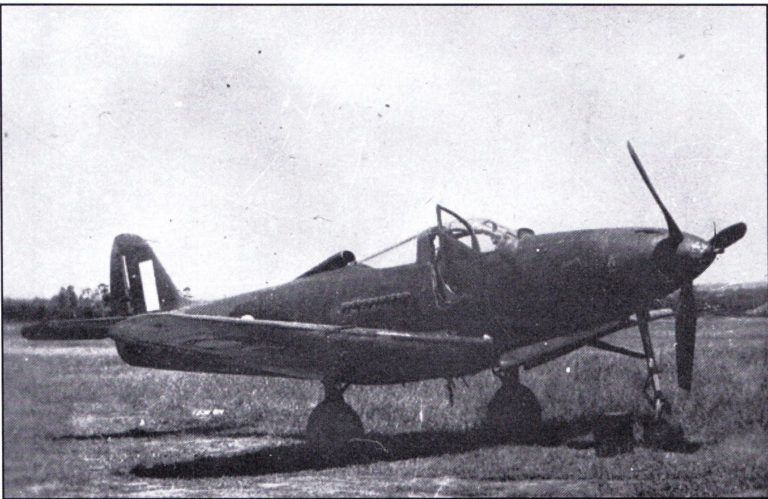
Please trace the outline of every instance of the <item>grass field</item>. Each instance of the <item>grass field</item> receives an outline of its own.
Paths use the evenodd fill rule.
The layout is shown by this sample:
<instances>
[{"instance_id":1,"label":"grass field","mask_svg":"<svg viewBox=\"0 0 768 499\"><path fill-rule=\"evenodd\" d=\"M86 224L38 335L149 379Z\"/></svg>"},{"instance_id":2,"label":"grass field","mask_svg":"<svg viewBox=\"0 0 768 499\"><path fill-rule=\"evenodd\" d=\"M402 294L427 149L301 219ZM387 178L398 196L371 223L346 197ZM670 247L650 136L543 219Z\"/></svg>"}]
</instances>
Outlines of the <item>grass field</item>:
<instances>
[{"instance_id":1,"label":"grass field","mask_svg":"<svg viewBox=\"0 0 768 499\"><path fill-rule=\"evenodd\" d=\"M360 414L373 443L362 442L343 462L330 462L314 457L303 448L302 435L307 416L322 394L319 383L248 377L164 372L126 366L118 357L110 340L70 342L30 342L19 337L17 325L3 328L3 423L4 495L33 496L361 495L671 495L768 494L768 319L700 317L694 387L688 396L675 387L672 320L653 323L652 332L663 369L662 380L675 407L671 418L683 425L691 445L675 453L639 447L632 453L599 459L589 444L589 432L596 417L604 411L627 410L638 416L647 410L640 391L645 375L642 361L586 348L522 374L522 381L536 392L543 408L546 427L539 445L522 445L483 441L475 429L487 402L499 383L487 372L456 383L454 407L448 405L444 380L382 387L351 387L345 398ZM635 330L614 334L614 343L640 348Z\"/></svg>"}]
</instances>

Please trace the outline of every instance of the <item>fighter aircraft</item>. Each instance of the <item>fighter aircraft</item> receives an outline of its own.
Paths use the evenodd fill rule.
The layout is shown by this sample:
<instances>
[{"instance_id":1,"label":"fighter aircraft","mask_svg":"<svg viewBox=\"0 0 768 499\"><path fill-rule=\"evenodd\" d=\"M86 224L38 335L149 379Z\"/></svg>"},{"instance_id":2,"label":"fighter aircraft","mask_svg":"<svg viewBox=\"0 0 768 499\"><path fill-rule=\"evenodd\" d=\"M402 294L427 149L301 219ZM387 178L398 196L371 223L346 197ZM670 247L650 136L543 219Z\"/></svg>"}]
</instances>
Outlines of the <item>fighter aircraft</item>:
<instances>
[{"instance_id":1,"label":"fighter aircraft","mask_svg":"<svg viewBox=\"0 0 768 499\"><path fill-rule=\"evenodd\" d=\"M647 327L650 320L672 314L650 310L654 301L680 288L680 302L676 315L676 359L679 387L691 389L697 314L692 283L726 248L743 237L747 226L741 222L719 231L709 241L681 231L657 194L631 144L627 143L633 161L666 221L667 228L612 228L538 234L529 229L512 230L489 219L467 220L448 208L436 205L437 225L359 262L350 251L342 251L285 284L206 303L194 303L182 297L148 244L138 236L126 234L115 237L111 258L111 292L120 316L89 320L52 321L24 329L25 338L112 338L122 359L130 365L184 371L284 377L322 381L325 397L312 411L306 427L306 443L321 452L335 452L364 434L361 419L343 399L344 389L353 384L392 384L439 378L452 379L491 369L502 384L488 405L483 425L500 439L533 440L541 424L541 409L532 391L519 382L518 373L587 345L644 359L648 369L645 392L658 422L668 406L659 385L658 366ZM637 325L644 350L639 353L604 342L601 337ZM411 263L377 269L374 261L396 249L410 246Z\"/></svg>"}]
</instances>

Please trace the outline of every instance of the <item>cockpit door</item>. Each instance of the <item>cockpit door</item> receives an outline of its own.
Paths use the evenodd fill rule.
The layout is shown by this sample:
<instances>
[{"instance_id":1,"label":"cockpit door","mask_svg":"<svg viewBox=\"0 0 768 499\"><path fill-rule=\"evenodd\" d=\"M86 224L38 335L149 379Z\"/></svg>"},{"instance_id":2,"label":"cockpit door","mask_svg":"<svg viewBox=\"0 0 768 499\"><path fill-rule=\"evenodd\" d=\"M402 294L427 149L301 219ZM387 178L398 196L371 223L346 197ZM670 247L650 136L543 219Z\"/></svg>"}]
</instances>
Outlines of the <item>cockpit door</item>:
<instances>
[{"instance_id":1,"label":"cockpit door","mask_svg":"<svg viewBox=\"0 0 768 499\"><path fill-rule=\"evenodd\" d=\"M470 224L456 213L438 205L437 210L438 226L434 262L437 279L438 297L446 304L451 304L460 301L476 301L484 303L483 286L482 255L479 250L477 238ZM461 225L451 227L447 224L443 224L443 212L458 221ZM470 245L466 244L462 241L467 241Z\"/></svg>"},{"instance_id":2,"label":"cockpit door","mask_svg":"<svg viewBox=\"0 0 768 499\"><path fill-rule=\"evenodd\" d=\"M466 220L455 212L438 204L436 208L438 228L449 232L457 240L464 237L470 237L471 243L471 248L476 251L479 251L479 243L472 227ZM443 212L460 223L464 227L451 226L451 224L443 225Z\"/></svg>"}]
</instances>

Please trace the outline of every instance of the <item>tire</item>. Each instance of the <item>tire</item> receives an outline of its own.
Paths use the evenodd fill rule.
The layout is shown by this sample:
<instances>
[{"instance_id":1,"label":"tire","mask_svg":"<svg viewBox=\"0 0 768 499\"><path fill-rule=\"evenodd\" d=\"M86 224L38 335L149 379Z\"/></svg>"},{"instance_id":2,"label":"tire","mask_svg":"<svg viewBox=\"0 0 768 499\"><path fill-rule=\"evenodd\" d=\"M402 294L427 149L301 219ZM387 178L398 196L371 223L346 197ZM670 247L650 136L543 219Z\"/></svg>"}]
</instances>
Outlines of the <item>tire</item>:
<instances>
[{"instance_id":1,"label":"tire","mask_svg":"<svg viewBox=\"0 0 768 499\"><path fill-rule=\"evenodd\" d=\"M619 454L632 452L634 444L633 424L631 414L626 412L613 412L604 414L598 418L593 430L595 445L595 452L598 457L607 457Z\"/></svg>"},{"instance_id":2,"label":"tire","mask_svg":"<svg viewBox=\"0 0 768 499\"><path fill-rule=\"evenodd\" d=\"M316 406L309 417L306 430L306 442L309 447L323 455L330 457L340 455L348 446L350 440L363 437L364 431L363 425L357 413L347 404L342 400L325 400Z\"/></svg>"},{"instance_id":3,"label":"tire","mask_svg":"<svg viewBox=\"0 0 768 499\"><path fill-rule=\"evenodd\" d=\"M664 418L657 421L649 421L643 425L643 431L642 442L645 446L656 449L667 450L675 450L686 443L682 426L668 422Z\"/></svg>"},{"instance_id":4,"label":"tire","mask_svg":"<svg viewBox=\"0 0 768 499\"><path fill-rule=\"evenodd\" d=\"M500 387L489 402L483 424L483 428L487 431L489 437L497 441L509 441L528 444L538 442L541 438L540 433L542 426L541 408L533 392L522 384L511 384Z\"/></svg>"}]
</instances>

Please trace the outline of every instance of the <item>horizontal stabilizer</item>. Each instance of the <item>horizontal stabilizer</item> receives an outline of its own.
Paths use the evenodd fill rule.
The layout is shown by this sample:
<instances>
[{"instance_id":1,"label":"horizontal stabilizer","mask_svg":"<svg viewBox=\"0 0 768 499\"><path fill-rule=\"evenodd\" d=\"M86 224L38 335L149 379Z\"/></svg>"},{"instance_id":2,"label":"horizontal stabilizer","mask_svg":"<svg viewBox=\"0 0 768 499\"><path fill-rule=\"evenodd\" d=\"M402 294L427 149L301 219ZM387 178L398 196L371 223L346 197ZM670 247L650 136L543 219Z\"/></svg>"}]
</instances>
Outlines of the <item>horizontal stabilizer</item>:
<instances>
[{"instance_id":1,"label":"horizontal stabilizer","mask_svg":"<svg viewBox=\"0 0 768 499\"><path fill-rule=\"evenodd\" d=\"M83 319L53 320L39 323L22 328L21 334L24 338L32 340L79 340L102 339L108 337L108 331L111 326L125 319L124 316L109 317L92 319Z\"/></svg>"}]
</instances>

